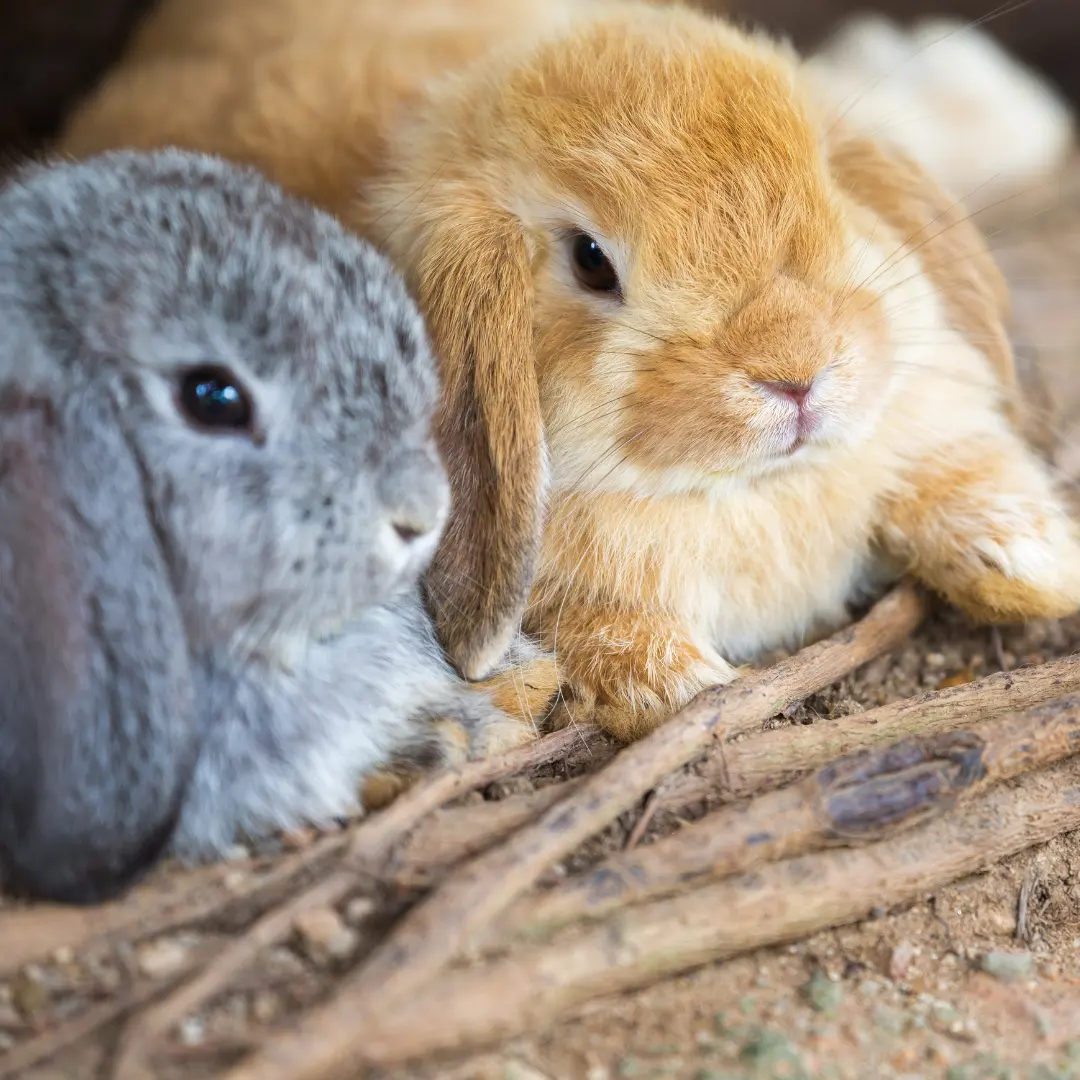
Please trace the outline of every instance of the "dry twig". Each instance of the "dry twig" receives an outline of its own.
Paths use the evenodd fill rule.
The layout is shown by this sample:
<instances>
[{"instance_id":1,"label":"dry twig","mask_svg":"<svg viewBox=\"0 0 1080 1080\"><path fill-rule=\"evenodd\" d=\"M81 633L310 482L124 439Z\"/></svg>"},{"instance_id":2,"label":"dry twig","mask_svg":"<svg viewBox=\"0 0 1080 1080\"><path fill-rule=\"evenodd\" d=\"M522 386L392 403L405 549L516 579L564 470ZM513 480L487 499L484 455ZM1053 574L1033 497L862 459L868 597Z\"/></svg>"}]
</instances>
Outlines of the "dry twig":
<instances>
[{"instance_id":1,"label":"dry twig","mask_svg":"<svg viewBox=\"0 0 1080 1080\"><path fill-rule=\"evenodd\" d=\"M896 838L864 847L823 852L773 864L748 874L620 912L598 924L558 936L554 943L515 950L500 960L443 974L407 1000L370 1018L350 1064L354 1071L361 1061L384 1066L441 1052L471 1048L539 1028L586 1000L648 984L670 974L865 918L880 907L912 901L1011 855L1080 826L1080 760L1076 759L1028 774ZM339 1074L282 1071L274 1075L294 1079ZM347 1033L327 1026L321 1034L340 1045ZM340 1013L335 1022L349 1024L348 1013Z\"/></svg>"},{"instance_id":2,"label":"dry twig","mask_svg":"<svg viewBox=\"0 0 1080 1080\"><path fill-rule=\"evenodd\" d=\"M975 722L1021 711L1080 691L1080 657L1069 658L991 676L961 686L926 693L851 716L819 721L809 726L789 726L756 734L745 740L712 748L700 773L677 773L664 782L660 797L652 802L652 810L677 812L719 794L744 797L783 786L843 754L886 745L906 737L942 734ZM487 848L550 807L565 785L478 806L447 809L421 823L405 847L396 852L390 879L404 886L427 886L450 866Z\"/></svg>"},{"instance_id":3,"label":"dry twig","mask_svg":"<svg viewBox=\"0 0 1080 1080\"><path fill-rule=\"evenodd\" d=\"M368 1031L384 1011L397 1008L426 986L461 949L536 881L544 870L639 800L643 793L715 742L753 729L791 703L829 684L901 641L922 618L923 602L909 585L890 592L861 622L775 666L720 689L703 693L674 719L622 753L575 792L505 844L481 856L452 875L432 897L413 908L356 974L345 979L335 999L314 1011L293 1030L275 1036L227 1075L233 1080L321 1080L349 1067L365 1049Z\"/></svg>"},{"instance_id":4,"label":"dry twig","mask_svg":"<svg viewBox=\"0 0 1080 1080\"><path fill-rule=\"evenodd\" d=\"M515 934L534 940L567 923L602 917L620 908L772 862L837 844L862 844L950 809L957 797L969 798L997 782L1058 761L1080 751L1080 696L1016 716L920 740L907 740L882 749L841 758L797 784L716 812L639 852L610 857L586 873L545 893L523 897L489 933L489 941L500 942Z\"/></svg>"},{"instance_id":5,"label":"dry twig","mask_svg":"<svg viewBox=\"0 0 1080 1080\"><path fill-rule=\"evenodd\" d=\"M711 787L721 783L724 790L738 797L782 785L837 756L868 747L884 745L904 738L954 730L972 722L1019 711L1080 691L1080 658L1073 656L1036 666L1003 672L960 686L930 692L850 716L769 731L727 749L723 759L713 754L707 774Z\"/></svg>"}]
</instances>

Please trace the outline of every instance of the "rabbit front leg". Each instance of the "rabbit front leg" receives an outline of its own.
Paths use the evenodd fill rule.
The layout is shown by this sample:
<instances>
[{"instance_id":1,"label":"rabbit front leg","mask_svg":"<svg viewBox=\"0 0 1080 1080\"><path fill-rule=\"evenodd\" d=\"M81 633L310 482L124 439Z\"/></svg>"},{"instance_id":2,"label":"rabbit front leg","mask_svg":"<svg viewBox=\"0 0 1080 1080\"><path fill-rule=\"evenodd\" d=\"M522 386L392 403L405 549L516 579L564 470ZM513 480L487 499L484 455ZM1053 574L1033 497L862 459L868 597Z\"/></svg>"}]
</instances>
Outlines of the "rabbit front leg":
<instances>
[{"instance_id":1,"label":"rabbit front leg","mask_svg":"<svg viewBox=\"0 0 1080 1080\"><path fill-rule=\"evenodd\" d=\"M889 500L880 536L887 551L904 562L913 574L976 619L992 623L1067 616L1080 608L1080 542L1076 525L1054 487L1048 470L1019 436L1011 432L978 435L946 447L908 471L903 488Z\"/></svg>"},{"instance_id":2,"label":"rabbit front leg","mask_svg":"<svg viewBox=\"0 0 1080 1080\"><path fill-rule=\"evenodd\" d=\"M624 742L645 736L704 689L734 681L739 671L706 645L677 617L666 612L629 611L611 607L583 605L561 609L556 620L553 612L541 635L544 646L553 650L572 699L565 708L570 716L592 720Z\"/></svg>"}]
</instances>

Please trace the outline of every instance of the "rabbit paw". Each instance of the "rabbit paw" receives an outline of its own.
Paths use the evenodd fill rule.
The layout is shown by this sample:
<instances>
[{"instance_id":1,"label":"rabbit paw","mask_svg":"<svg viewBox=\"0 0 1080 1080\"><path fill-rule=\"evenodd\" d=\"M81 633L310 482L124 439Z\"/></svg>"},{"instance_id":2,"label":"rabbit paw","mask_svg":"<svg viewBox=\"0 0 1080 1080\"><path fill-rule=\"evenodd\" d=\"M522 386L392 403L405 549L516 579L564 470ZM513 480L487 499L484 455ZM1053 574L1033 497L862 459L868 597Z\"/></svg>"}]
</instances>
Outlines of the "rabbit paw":
<instances>
[{"instance_id":1,"label":"rabbit paw","mask_svg":"<svg viewBox=\"0 0 1080 1080\"><path fill-rule=\"evenodd\" d=\"M563 718L590 719L625 743L646 735L705 689L732 682L740 673L713 650L693 643L688 633L649 617L619 614L601 620L591 619L588 632L580 623L573 632L560 633L559 661L575 701L565 708Z\"/></svg>"},{"instance_id":2,"label":"rabbit paw","mask_svg":"<svg viewBox=\"0 0 1080 1080\"><path fill-rule=\"evenodd\" d=\"M509 664L490 678L477 684L478 689L487 691L496 707L534 734L538 734L550 714L560 688L560 678L558 668L553 656L531 649L529 655L519 658L512 655Z\"/></svg>"},{"instance_id":3,"label":"rabbit paw","mask_svg":"<svg viewBox=\"0 0 1080 1080\"><path fill-rule=\"evenodd\" d=\"M977 466L956 469L953 475L939 471L927 492L934 498L915 499L895 509L886 543L908 556L913 573L977 620L991 623L1062 617L1080 610L1080 544L1077 527L1052 489L1042 468L1032 459L995 462L984 457Z\"/></svg>"}]
</instances>

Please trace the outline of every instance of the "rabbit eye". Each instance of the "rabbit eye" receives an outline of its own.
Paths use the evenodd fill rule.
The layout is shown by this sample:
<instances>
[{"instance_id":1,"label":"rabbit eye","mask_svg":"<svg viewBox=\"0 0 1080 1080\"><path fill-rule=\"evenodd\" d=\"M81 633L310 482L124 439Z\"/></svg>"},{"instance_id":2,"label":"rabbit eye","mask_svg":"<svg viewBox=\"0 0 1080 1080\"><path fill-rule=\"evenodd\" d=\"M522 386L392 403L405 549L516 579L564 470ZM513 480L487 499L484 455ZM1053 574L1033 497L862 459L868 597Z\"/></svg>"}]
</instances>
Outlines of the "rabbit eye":
<instances>
[{"instance_id":1,"label":"rabbit eye","mask_svg":"<svg viewBox=\"0 0 1080 1080\"><path fill-rule=\"evenodd\" d=\"M576 233L572 240L572 256L574 272L579 283L591 291L599 292L616 293L620 292L620 284L616 270L595 239L584 233Z\"/></svg>"},{"instance_id":2,"label":"rabbit eye","mask_svg":"<svg viewBox=\"0 0 1080 1080\"><path fill-rule=\"evenodd\" d=\"M211 366L203 366L188 371L182 378L180 389L180 403L189 420L201 427L210 429L247 430L252 427L253 411L249 396L239 381L227 369Z\"/></svg>"}]
</instances>

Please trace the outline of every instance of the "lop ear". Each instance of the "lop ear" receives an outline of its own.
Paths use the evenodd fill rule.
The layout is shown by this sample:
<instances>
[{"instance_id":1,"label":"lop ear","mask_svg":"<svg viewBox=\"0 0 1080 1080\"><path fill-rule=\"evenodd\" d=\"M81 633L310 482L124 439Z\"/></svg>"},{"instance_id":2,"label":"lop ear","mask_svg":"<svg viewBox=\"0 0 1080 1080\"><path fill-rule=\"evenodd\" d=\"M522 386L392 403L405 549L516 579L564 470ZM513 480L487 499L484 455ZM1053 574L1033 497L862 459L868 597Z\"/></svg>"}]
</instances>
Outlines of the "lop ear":
<instances>
[{"instance_id":1,"label":"lop ear","mask_svg":"<svg viewBox=\"0 0 1080 1080\"><path fill-rule=\"evenodd\" d=\"M533 351L532 271L527 240L515 217L478 199L464 208L459 196L441 212L427 209L425 226L414 239L411 278L441 365L443 396L436 430L450 477L453 499L450 522L427 578L428 596L444 648L464 676L474 681L488 676L504 655L519 625L534 575L542 534L546 489L545 445Z\"/></svg>"},{"instance_id":2,"label":"lop ear","mask_svg":"<svg viewBox=\"0 0 1080 1080\"><path fill-rule=\"evenodd\" d=\"M864 138L837 124L830 148L830 162L839 183L857 202L877 215L910 249L917 251L925 273L940 297L953 327L984 353L1005 391L1005 406L1014 421L1021 419L1017 372L1006 324L1009 312L1009 295L1006 283L980 233L962 204L945 190L900 148L882 140Z\"/></svg>"},{"instance_id":3,"label":"lop ear","mask_svg":"<svg viewBox=\"0 0 1080 1080\"><path fill-rule=\"evenodd\" d=\"M107 407L87 402L65 410L0 387L0 878L33 894L67 902L96 902L118 891L158 854L171 834L198 745L191 675L182 623L144 505L139 472Z\"/></svg>"}]
</instances>

